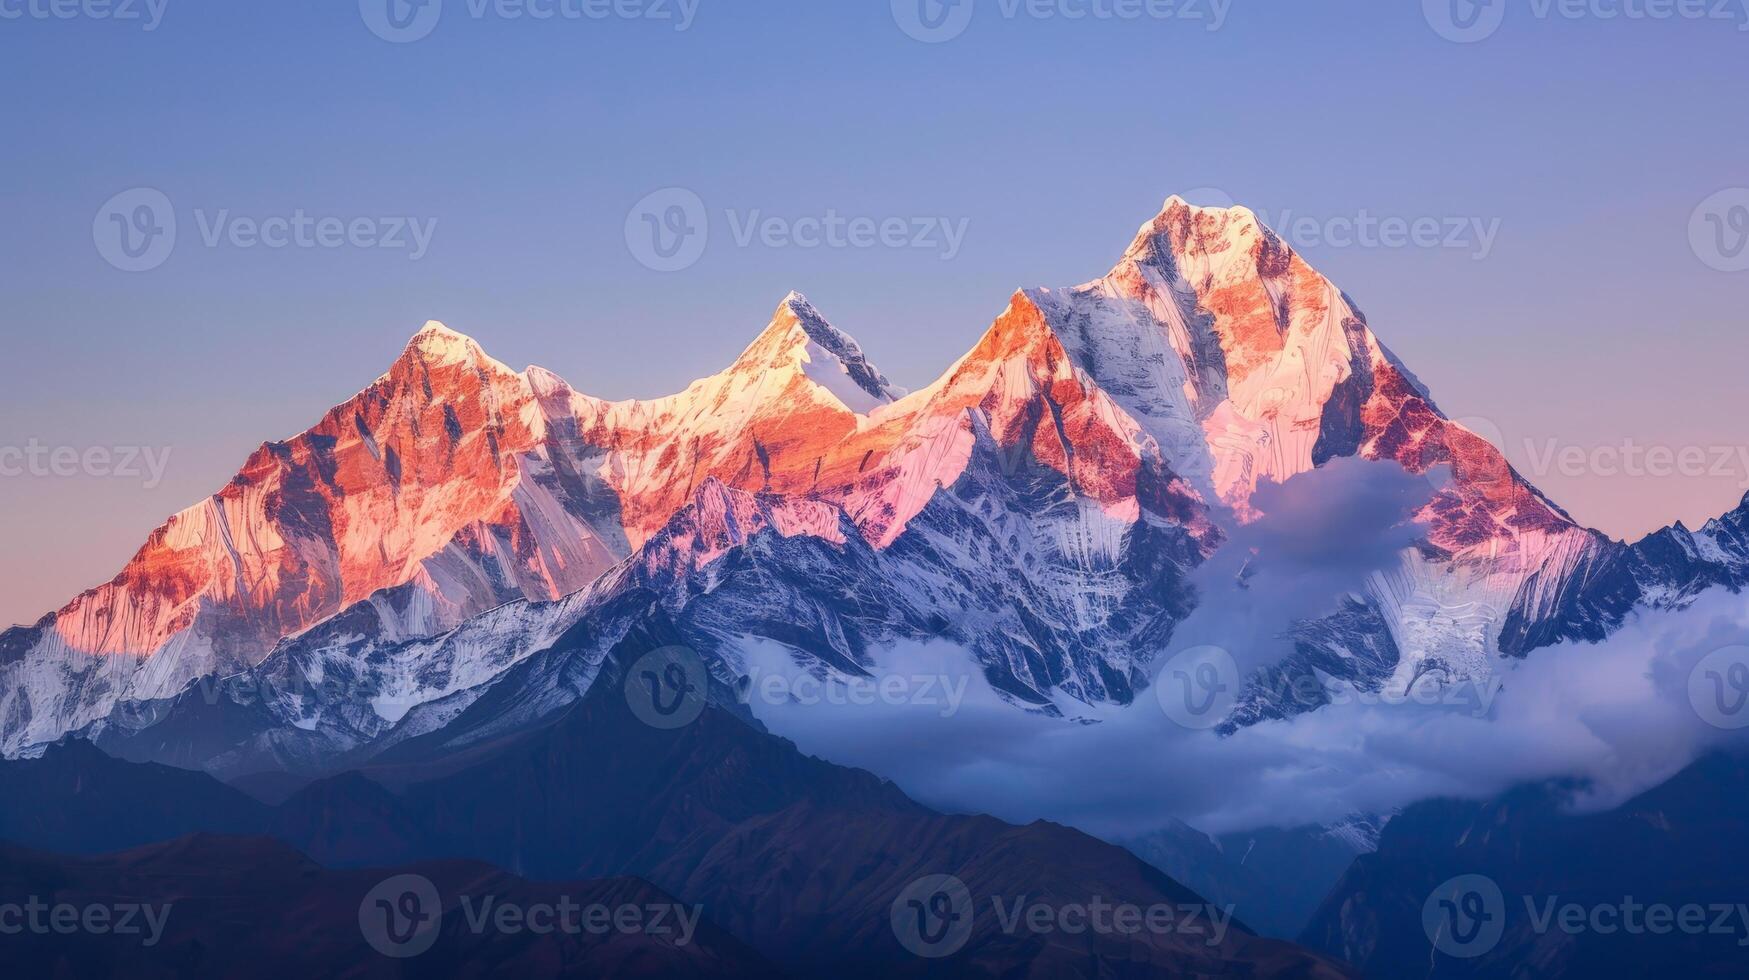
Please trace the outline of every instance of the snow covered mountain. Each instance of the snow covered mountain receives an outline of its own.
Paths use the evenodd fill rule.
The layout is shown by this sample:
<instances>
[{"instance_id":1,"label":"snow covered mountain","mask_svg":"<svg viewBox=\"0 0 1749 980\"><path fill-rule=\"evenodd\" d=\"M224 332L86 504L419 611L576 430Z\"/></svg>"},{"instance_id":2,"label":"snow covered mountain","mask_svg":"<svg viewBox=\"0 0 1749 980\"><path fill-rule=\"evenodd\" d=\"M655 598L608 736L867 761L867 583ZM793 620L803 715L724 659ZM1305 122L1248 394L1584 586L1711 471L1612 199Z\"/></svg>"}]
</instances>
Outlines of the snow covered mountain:
<instances>
[{"instance_id":1,"label":"snow covered mountain","mask_svg":"<svg viewBox=\"0 0 1749 980\"><path fill-rule=\"evenodd\" d=\"M757 485L767 477L757 460L803 441L836 441L856 426L847 402L870 408L897 395L854 345L796 296L787 299L771 325L729 370L668 399L611 403L578 395L553 374L534 366L519 374L486 356L475 342L435 322L420 330L388 373L302 435L260 448L225 489L166 522L119 575L31 627L0 635L0 750L40 743L101 718L119 701L163 699L201 675L232 673L259 663L279 642L339 614L378 641L401 642L433 637L513 599L557 599L587 586L666 521L703 472L717 470ZM793 470L778 476L799 492L807 475Z\"/></svg>"},{"instance_id":2,"label":"snow covered mountain","mask_svg":"<svg viewBox=\"0 0 1749 980\"><path fill-rule=\"evenodd\" d=\"M118 699L166 697L201 675L233 672L259 662L278 641L363 603L388 637L431 636L514 598L556 598L581 588L629 552L612 494L575 458L542 411L537 371L519 374L488 358L474 342L434 322L418 332L386 375L292 440L262 445L226 487L159 527L122 572L31 627L0 636L0 745L8 749L52 738L105 715Z\"/></svg>"},{"instance_id":3,"label":"snow covered mountain","mask_svg":"<svg viewBox=\"0 0 1749 980\"><path fill-rule=\"evenodd\" d=\"M539 367L514 373L447 328L428 324L385 377L296 439L262 447L226 489L161 528L122 574L32 627L0 635L0 751L13 755L77 729L153 744L150 757L176 754L165 733L231 732L187 762L298 764L435 737L459 744L574 701L611 650L655 621L705 653L732 691L749 642L775 642L822 672L861 673L878 650L902 640L946 639L974 652L991 684L1023 708L1054 713L1131 700L1199 598L1187 578L1258 512L1257 492L1344 456L1391 462L1412 474L1448 474L1418 517L1423 540L1359 592L1331 597L1327 614L1295 627L1295 657L1279 671L1335 676L1369 688L1486 676L1497 653L1516 655L1561 638L1601 636L1638 601L1681 602L1695 580L1743 581L1749 542L1735 517L1696 536L1678 528L1632 548L1580 527L1514 472L1492 446L1441 415L1425 389L1378 340L1354 303L1245 209L1196 208L1172 197L1105 277L1075 288L1019 291L974 348L925 389L902 392L798 293L785 298L765 330L728 369L663 399L610 402L586 396ZM1259 683L1238 706L1232 725L1311 708ZM222 692L184 686L210 674L235 675Z\"/></svg>"}]
</instances>

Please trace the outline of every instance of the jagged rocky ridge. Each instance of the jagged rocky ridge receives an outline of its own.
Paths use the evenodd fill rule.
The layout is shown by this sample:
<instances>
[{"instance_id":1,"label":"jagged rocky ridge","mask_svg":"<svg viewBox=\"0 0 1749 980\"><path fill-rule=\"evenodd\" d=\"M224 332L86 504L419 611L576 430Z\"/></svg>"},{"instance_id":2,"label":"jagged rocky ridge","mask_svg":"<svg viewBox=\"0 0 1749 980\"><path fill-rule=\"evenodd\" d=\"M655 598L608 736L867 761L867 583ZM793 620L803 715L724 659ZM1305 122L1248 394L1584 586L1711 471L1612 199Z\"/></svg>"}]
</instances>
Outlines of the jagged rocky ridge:
<instances>
[{"instance_id":1,"label":"jagged rocky ridge","mask_svg":"<svg viewBox=\"0 0 1749 980\"><path fill-rule=\"evenodd\" d=\"M1057 713L1131 699L1197 599L1186 578L1255 512L1253 491L1346 455L1395 462L1413 474L1450 473L1420 515L1424 540L1357 594L1331 597L1329 616L1299 625L1284 673L1323 673L1367 687L1486 676L1497 653L1519 655L1556 639L1601 637L1637 603L1682 604L1706 583L1742 584L1749 561L1742 510L1696 534L1677 527L1630 547L1579 526L1514 472L1491 445L1441 416L1424 387L1381 345L1352 301L1244 209L1197 209L1174 197L1139 233L1111 274L1078 288L1021 291L971 351L930 386L909 394L891 386L852 340L794 293L731 368L662 400L607 402L581 394L539 367L514 373L447 328L428 324L386 376L299 438L262 447L228 488L161 528L122 574L33 627L0 635L0 749L13 755L77 729L134 753L237 772L268 764L304 767L445 734L458 744L558 709L586 690L607 648L656 613L670 619L734 689L748 637L779 643L820 671L861 672L875 650L903 639L947 639L973 651L992 685L1022 707ZM1239 704L1232 725L1308 710L1261 683Z\"/></svg>"}]
</instances>

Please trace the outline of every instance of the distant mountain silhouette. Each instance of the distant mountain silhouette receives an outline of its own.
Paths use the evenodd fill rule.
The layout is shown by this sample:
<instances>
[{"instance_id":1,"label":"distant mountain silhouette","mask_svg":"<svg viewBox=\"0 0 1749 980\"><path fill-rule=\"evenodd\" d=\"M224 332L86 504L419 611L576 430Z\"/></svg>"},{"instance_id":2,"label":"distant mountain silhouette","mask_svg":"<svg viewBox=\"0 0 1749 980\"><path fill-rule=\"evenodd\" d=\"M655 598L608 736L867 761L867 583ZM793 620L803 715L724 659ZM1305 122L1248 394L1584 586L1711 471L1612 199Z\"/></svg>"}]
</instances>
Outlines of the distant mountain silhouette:
<instances>
[{"instance_id":1,"label":"distant mountain silhouette","mask_svg":"<svg viewBox=\"0 0 1749 980\"><path fill-rule=\"evenodd\" d=\"M1487 802L1430 801L1414 805L1387 824L1376 853L1360 857L1325 901L1301 941L1353 961L1370 977L1421 976L1495 978L1723 977L1749 975L1749 925L1737 908L1749 900L1749 852L1742 835L1749 822L1749 761L1736 755L1706 756L1663 784L1610 812L1575 816L1564 808L1572 787L1524 787ZM1436 951L1424 927L1423 912L1437 887L1461 875L1483 875L1498 887L1500 902L1474 906L1503 927L1495 943L1478 931L1464 958ZM1708 906L1703 934L1687 934L1666 922L1664 931L1629 932L1627 919L1611 913L1598 920L1606 927L1568 932L1557 923L1538 929L1550 906L1621 906L1630 899L1641 907L1636 919L1644 925L1646 905ZM1714 904L1732 909L1722 921L1728 932L1710 932L1718 918Z\"/></svg>"},{"instance_id":2,"label":"distant mountain silhouette","mask_svg":"<svg viewBox=\"0 0 1749 980\"><path fill-rule=\"evenodd\" d=\"M214 827L278 837L333 867L392 866L439 858L483 861L531 878L563 881L634 876L705 910L704 917L792 972L825 975L924 975L940 969L991 975L1112 976L1209 975L1343 977L1347 968L1284 942L1258 938L1236 922L1217 943L1211 931L1101 934L1004 930L993 905L1118 903L1200 910L1205 900L1122 849L1046 821L1019 827L985 816L941 815L873 775L820 761L713 705L684 728L662 731L637 720L613 670L554 723L508 739L468 767L423 780L413 766L396 771L399 793L357 772L317 781L271 808L200 774L115 760L82 743L52 747L41 759L0 763L0 792L28 792L39 810L64 815L58 826L9 818L7 833L26 844L89 852L130 845L147 833L182 834ZM938 961L918 957L900 943L891 924L892 906L913 882L938 873L963 880L973 902L975 928L957 954ZM131 808L142 815L135 828L123 817Z\"/></svg>"},{"instance_id":3,"label":"distant mountain silhouette","mask_svg":"<svg viewBox=\"0 0 1749 980\"><path fill-rule=\"evenodd\" d=\"M159 936L145 930L144 913L132 915L139 933L119 934L25 930L0 942L0 972L9 977L138 978L142 977L369 978L581 976L645 977L771 977L777 968L725 932L702 919L691 934L682 931L671 912L646 914L644 931L591 931L577 912L570 932L503 931L480 917L486 898L521 910L568 901L582 908L676 906L676 900L645 882L625 877L590 881L527 881L477 863L444 860L395 869L327 870L287 846L269 839L196 835L107 856L74 858L0 845L0 903L24 903L34 896L50 903L75 906L154 905L163 928ZM435 886L437 934L429 949L407 958L391 958L369 945L360 910L378 884L403 873L422 876ZM486 926L475 930L470 912Z\"/></svg>"}]
</instances>

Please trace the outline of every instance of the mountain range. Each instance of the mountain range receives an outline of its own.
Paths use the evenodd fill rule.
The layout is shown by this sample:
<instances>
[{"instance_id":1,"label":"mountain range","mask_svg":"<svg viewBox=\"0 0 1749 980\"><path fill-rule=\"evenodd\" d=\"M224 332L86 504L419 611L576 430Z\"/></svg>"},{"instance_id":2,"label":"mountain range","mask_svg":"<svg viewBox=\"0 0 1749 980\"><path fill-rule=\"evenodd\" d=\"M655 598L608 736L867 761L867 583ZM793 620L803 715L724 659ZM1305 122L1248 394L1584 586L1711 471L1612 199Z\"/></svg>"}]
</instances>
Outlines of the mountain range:
<instances>
[{"instance_id":1,"label":"mountain range","mask_svg":"<svg viewBox=\"0 0 1749 980\"><path fill-rule=\"evenodd\" d=\"M749 644L771 644L820 676L866 676L877 654L910 640L948 641L970 652L990 686L1019 710L1083 720L1134 699L1203 597L1191 579L1236 533L1263 516L1259 492L1349 456L1429 479L1413 547L1291 629L1292 656L1258 671L1223 731L1319 707L1280 678L1331 677L1367 690L1486 679L1498 661L1565 639L1602 639L1636 606L1681 606L1707 587L1749 581L1749 509L1741 508L1695 532L1678 525L1630 546L1580 526L1511 468L1495 447L1444 416L1418 379L1381 343L1357 305L1245 208L1197 208L1175 197L1141 229L1108 275L1076 288L1020 290L972 349L930 385L910 393L891 385L858 344L794 293L732 366L667 398L611 402L584 395L541 367L514 372L455 330L427 323L383 376L294 439L262 445L224 489L166 521L116 577L31 625L0 634L0 752L16 758L76 732L124 754L224 773L336 771L413 741L466 747L547 718L586 693L611 647L658 619L704 657L724 702L746 681Z\"/></svg>"},{"instance_id":2,"label":"mountain range","mask_svg":"<svg viewBox=\"0 0 1749 980\"><path fill-rule=\"evenodd\" d=\"M1478 683L1552 645L1607 640L1630 619L1749 585L1749 500L1696 531L1677 524L1629 544L1580 526L1483 439L1445 416L1352 300L1245 208L1200 208L1175 197L1140 229L1108 274L1076 288L1019 290L968 352L925 388L903 390L801 294L790 293L733 365L663 399L603 401L534 366L517 372L442 323L426 323L382 376L297 437L260 446L224 488L166 521L116 576L0 642L0 902L42 894L179 902L200 914L177 920L161 949L40 935L3 949L9 968L123 976L242 971L265 956L289 975L508 975L561 971L659 976L1399 976L1428 970L1422 903L1452 875L1486 875L1515 895L1575 894L1596 905L1617 891L1725 900L1744 872L1727 843L1740 823L1741 760L1711 756L1610 814L1574 813L1575 785L1530 784L1493 800L1432 800L1323 827L1281 812L1278 825L1210 835L1161 814L1153 832L1097 838L1051 822L996 819L997 804L909 795L886 776L807 755L766 728L751 692L774 658L819 683L875 682L936 647L954 650L1001 713L1065 734L1108 724L1160 682L1162 663L1257 612L1231 642L1241 673L1214 738L1325 709L1335 683L1373 694ZM1729 970L1737 949L1711 940L1636 947L1533 928L1510 916L1497 949L1438 969L1477 977ZM704 908L696 944L636 934L549 941L469 930L453 896L483 889L527 905L563 895ZM376 955L356 903L379 880L432 881L437 953L402 962ZM1057 911L1117 902L1221 931L1016 929L1002 902ZM970 903L940 923L971 922L939 960L900 921L912 888L951 898L945 879ZM1368 553L1356 562L1294 540L1285 570L1260 542L1286 524ZM992 760L1020 747L977 745Z\"/></svg>"}]
</instances>

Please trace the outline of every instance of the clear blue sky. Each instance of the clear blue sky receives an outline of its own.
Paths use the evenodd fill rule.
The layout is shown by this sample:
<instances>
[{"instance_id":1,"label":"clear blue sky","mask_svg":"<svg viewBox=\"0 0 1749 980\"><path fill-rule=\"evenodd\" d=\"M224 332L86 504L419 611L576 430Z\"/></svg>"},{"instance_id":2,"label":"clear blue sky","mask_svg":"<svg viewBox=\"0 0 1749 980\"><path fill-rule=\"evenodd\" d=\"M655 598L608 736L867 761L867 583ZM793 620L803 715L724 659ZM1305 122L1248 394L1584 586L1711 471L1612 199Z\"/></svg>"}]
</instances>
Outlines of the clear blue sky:
<instances>
[{"instance_id":1,"label":"clear blue sky","mask_svg":"<svg viewBox=\"0 0 1749 980\"><path fill-rule=\"evenodd\" d=\"M1529 0L1506 0L1506 22L1479 44L1442 39L1416 2L1233 2L1215 31L1208 0L1171 19L1004 17L1004 0L977 0L963 35L934 45L907 37L887 0L704 0L687 31L668 19L520 19L451 0L425 39L393 44L371 33L356 0L313 3L168 0L160 23L30 17L49 0L0 0L0 61L5 139L0 141L0 322L9 366L0 393L0 446L153 446L173 452L161 485L120 477L0 477L0 621L27 621L113 573L162 517L220 487L255 444L297 432L380 373L424 319L440 318L515 366L538 362L600 396L660 395L727 364L789 289L803 290L899 384L921 386L968 348L1018 286L1072 284L1101 274L1169 193L1210 186L1263 211L1339 221L1361 215L1499 222L1486 259L1470 248L1368 248L1302 241L1307 257L1345 288L1453 415L1488 418L1526 469L1524 445L1749 445L1749 396L1741 382L1749 274L1709 268L1688 241L1695 206L1722 189L1749 186L1749 36L1732 21L1537 18ZM1581 518L1621 536L1728 508L1749 476L1740 464L1723 477L1636 477L1553 471L1532 478ZM950 261L930 249L737 246L725 212L796 218L837 214L965 221L965 244ZM435 219L429 251L415 262L405 249L206 247L198 216L288 217L300 209L314 217ZM678 185L704 200L713 228L703 257L679 273L646 269L626 246L626 215L646 193ZM118 272L94 245L94 217L112 195L139 186L163 191L178 216L177 249L150 272Z\"/></svg>"}]
</instances>

